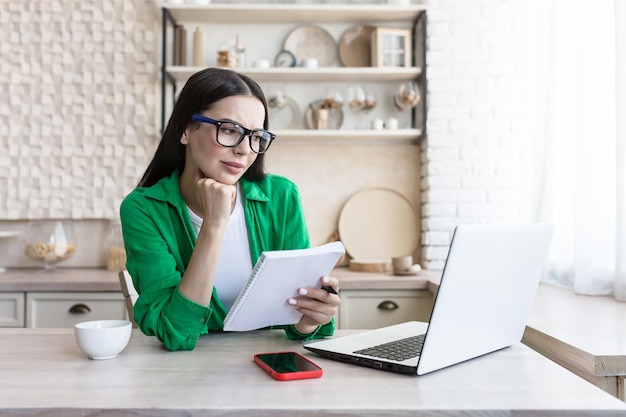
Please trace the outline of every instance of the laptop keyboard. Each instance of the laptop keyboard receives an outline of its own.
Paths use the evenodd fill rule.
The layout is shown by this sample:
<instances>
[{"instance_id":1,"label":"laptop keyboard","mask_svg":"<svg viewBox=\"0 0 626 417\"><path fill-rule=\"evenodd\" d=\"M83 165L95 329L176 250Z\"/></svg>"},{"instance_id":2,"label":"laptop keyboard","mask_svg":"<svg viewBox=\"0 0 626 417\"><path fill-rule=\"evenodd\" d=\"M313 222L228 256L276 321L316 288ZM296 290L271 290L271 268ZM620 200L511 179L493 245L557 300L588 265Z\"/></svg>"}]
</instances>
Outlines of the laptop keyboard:
<instances>
[{"instance_id":1,"label":"laptop keyboard","mask_svg":"<svg viewBox=\"0 0 626 417\"><path fill-rule=\"evenodd\" d=\"M425 333L417 336L413 336L406 338L359 350L354 352L355 353L385 359L401 361L416 357L420 355L424 343Z\"/></svg>"}]
</instances>

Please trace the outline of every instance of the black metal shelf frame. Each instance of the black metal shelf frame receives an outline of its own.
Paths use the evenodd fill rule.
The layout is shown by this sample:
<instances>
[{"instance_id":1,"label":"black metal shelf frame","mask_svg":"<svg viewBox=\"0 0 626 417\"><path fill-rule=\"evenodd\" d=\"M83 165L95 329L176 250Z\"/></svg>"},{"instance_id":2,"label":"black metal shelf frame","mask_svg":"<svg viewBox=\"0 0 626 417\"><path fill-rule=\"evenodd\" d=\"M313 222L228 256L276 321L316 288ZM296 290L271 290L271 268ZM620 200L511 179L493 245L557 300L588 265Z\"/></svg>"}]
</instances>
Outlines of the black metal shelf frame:
<instances>
[{"instance_id":1,"label":"black metal shelf frame","mask_svg":"<svg viewBox=\"0 0 626 417\"><path fill-rule=\"evenodd\" d=\"M168 51L168 35L167 37L168 24L170 24L174 29L177 23L167 8L162 8L162 46L161 79L161 125L160 130L162 135L164 133L166 118L166 114L167 110L165 105L167 92L168 81L172 87L172 106L174 105L176 94L176 82L167 71L167 60L172 51Z\"/></svg>"},{"instance_id":2,"label":"black metal shelf frame","mask_svg":"<svg viewBox=\"0 0 626 417\"><path fill-rule=\"evenodd\" d=\"M418 113L420 110L422 118L421 121L422 139L427 138L427 96L428 92L427 63L427 16L426 11L421 11L415 19L412 34L412 45L414 45L413 66L421 65L421 83L417 83L420 89L421 97L420 104L413 109L412 125L415 126ZM421 42L418 42L418 34L421 34ZM418 56L421 61L418 61Z\"/></svg>"}]
</instances>

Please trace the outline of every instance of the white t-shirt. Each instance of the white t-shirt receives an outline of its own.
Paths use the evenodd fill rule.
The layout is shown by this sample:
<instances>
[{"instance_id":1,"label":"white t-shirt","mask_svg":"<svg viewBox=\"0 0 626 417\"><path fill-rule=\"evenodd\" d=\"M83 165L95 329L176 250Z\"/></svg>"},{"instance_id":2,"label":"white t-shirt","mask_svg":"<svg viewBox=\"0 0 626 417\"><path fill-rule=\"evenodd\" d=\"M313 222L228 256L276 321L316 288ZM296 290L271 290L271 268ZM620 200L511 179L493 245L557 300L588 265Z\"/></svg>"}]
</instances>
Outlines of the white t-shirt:
<instances>
[{"instance_id":1,"label":"white t-shirt","mask_svg":"<svg viewBox=\"0 0 626 417\"><path fill-rule=\"evenodd\" d=\"M251 261L248 237L241 194L238 187L236 200L234 209L230 217L224 237L216 272L215 285L219 298L227 309L231 308L240 291L246 283L252 271ZM193 226L197 236L201 227L203 219L198 216L188 207L187 208Z\"/></svg>"}]
</instances>

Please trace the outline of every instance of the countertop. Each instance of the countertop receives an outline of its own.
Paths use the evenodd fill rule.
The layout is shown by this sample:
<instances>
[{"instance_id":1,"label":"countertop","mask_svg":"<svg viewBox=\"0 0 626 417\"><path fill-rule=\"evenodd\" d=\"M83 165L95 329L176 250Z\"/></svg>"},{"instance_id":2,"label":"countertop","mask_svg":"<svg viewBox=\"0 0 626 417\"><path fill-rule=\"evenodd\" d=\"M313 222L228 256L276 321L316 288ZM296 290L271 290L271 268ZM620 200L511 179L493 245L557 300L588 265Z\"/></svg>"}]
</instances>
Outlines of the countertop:
<instances>
[{"instance_id":1,"label":"countertop","mask_svg":"<svg viewBox=\"0 0 626 417\"><path fill-rule=\"evenodd\" d=\"M621 302L610 296L588 296L575 294L572 290L549 285L540 285L540 290L537 292L528 325L536 330L591 353L590 357L580 357L579 364L586 364L599 375L607 375L614 374L617 370L615 364L605 360L602 365L593 362L591 356L598 358L610 357L620 361L623 365L619 370L622 375L626 375L626 312L626 302Z\"/></svg>"},{"instance_id":2,"label":"countertop","mask_svg":"<svg viewBox=\"0 0 626 417\"><path fill-rule=\"evenodd\" d=\"M108 291L120 292L121 290L117 272L109 271L105 269L67 268L62 268L51 272L47 272L42 269L10 269L0 274L0 292L20 292L39 291L62 292L110 292Z\"/></svg>"},{"instance_id":3,"label":"countertop","mask_svg":"<svg viewBox=\"0 0 626 417\"><path fill-rule=\"evenodd\" d=\"M404 289L414 289L431 290L431 282L437 282L442 272L438 271L420 271L415 275L395 275L390 272L355 272L346 267L340 267L334 269L331 275L339 279L340 283L340 289L347 290L360 290L364 289L373 290Z\"/></svg>"},{"instance_id":4,"label":"countertop","mask_svg":"<svg viewBox=\"0 0 626 417\"><path fill-rule=\"evenodd\" d=\"M543 284L539 287L523 339L524 343L593 383L623 400L626 399L626 389L624 382L626 375L626 303L618 301L611 296L588 296L575 294L572 289Z\"/></svg>"},{"instance_id":5,"label":"countertop","mask_svg":"<svg viewBox=\"0 0 626 417\"><path fill-rule=\"evenodd\" d=\"M17 291L57 291L61 292L74 291L121 291L117 273L103 269L82 269L65 268L50 272L46 272L42 269L10 269L0 275L0 291L6 292ZM441 273L427 271L421 271L415 276L397 276L390 273L372 273L354 272L342 266L333 270L332 275L340 279L340 288L345 290L352 289L429 289L429 279L433 276L437 276Z\"/></svg>"}]
</instances>

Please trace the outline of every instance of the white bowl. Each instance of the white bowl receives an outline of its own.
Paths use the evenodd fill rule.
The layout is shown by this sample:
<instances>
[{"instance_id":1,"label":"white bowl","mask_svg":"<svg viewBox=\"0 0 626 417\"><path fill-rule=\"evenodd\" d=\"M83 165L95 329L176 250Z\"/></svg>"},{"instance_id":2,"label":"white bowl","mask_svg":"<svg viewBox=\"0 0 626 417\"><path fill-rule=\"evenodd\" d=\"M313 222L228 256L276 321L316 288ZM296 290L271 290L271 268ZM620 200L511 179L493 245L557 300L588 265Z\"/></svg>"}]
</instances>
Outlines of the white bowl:
<instances>
[{"instance_id":1,"label":"white bowl","mask_svg":"<svg viewBox=\"0 0 626 417\"><path fill-rule=\"evenodd\" d=\"M95 321L82 322L74 325L74 331L77 344L82 351L87 354L90 359L99 360L115 358L125 349L129 342L132 330L132 322L125 320L97 320Z\"/></svg>"}]
</instances>

